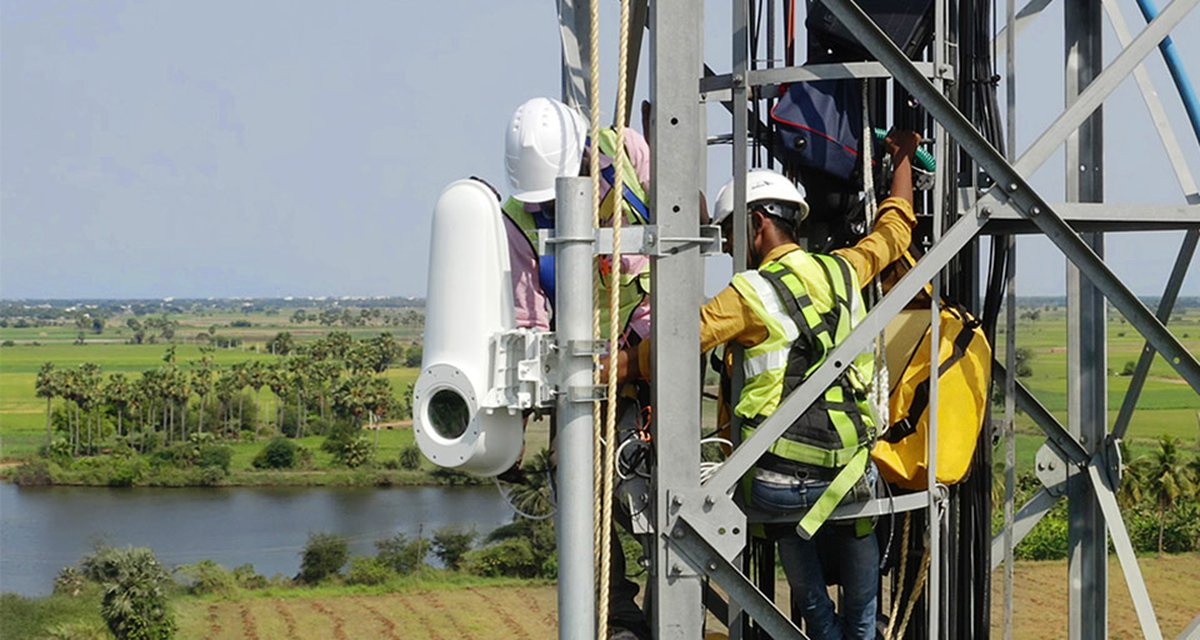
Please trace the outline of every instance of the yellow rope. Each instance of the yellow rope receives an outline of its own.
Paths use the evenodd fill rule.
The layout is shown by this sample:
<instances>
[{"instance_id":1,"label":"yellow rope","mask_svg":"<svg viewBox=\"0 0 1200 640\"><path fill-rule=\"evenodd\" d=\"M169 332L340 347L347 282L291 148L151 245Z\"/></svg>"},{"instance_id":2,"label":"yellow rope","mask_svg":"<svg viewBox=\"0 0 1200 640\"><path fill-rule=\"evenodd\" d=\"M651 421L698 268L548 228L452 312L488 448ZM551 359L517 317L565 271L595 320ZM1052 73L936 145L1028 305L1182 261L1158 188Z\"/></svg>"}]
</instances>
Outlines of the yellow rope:
<instances>
[{"instance_id":1,"label":"yellow rope","mask_svg":"<svg viewBox=\"0 0 1200 640\"><path fill-rule=\"evenodd\" d=\"M925 584L930 566L930 549L926 547L921 563L921 567L905 610L904 616L896 636L896 638L902 637L906 629L911 614L916 603L919 598Z\"/></svg>"},{"instance_id":2,"label":"yellow rope","mask_svg":"<svg viewBox=\"0 0 1200 640\"><path fill-rule=\"evenodd\" d=\"M599 0L590 0L589 64L590 70L589 99L590 133L589 171L592 189L592 227L598 229L600 222L600 160L597 147L600 128L600 109ZM600 501L595 501L593 516L595 547L594 551L599 601L597 638L606 638L609 605L608 590L609 581L606 569L609 564L609 532L604 519ZM599 428L601 417L601 403L593 402L594 443L593 452L593 467L594 489L602 494L606 490L603 481L603 450L604 442ZM600 339L599 271L594 263L593 274L593 340ZM600 382L599 355L594 357L593 384L598 386Z\"/></svg>"},{"instance_id":3,"label":"yellow rope","mask_svg":"<svg viewBox=\"0 0 1200 640\"><path fill-rule=\"evenodd\" d=\"M892 633L897 617L900 612L900 603L902 599L906 574L908 550L910 535L911 513L905 511L901 545L901 552L898 571L897 590L891 594L892 600L892 606L884 636L885 640L892 638Z\"/></svg>"},{"instance_id":4,"label":"yellow rope","mask_svg":"<svg viewBox=\"0 0 1200 640\"><path fill-rule=\"evenodd\" d=\"M609 288L609 332L610 372L606 396L607 408L604 436L607 445L604 450L602 493L600 497L602 535L606 541L601 552L600 583L600 628L597 638L607 638L611 560L610 553L612 529L615 460L618 379L615 368L621 328L620 321L621 245L620 233L623 221L623 181L626 156L624 145L625 132L626 74L630 13L629 0L620 0L620 15L617 94L616 137L613 161L614 175L611 193L614 205L611 222L612 234L612 249ZM593 175L598 174L599 145L597 134L593 138L592 149ZM593 123L599 119L593 111Z\"/></svg>"}]
</instances>

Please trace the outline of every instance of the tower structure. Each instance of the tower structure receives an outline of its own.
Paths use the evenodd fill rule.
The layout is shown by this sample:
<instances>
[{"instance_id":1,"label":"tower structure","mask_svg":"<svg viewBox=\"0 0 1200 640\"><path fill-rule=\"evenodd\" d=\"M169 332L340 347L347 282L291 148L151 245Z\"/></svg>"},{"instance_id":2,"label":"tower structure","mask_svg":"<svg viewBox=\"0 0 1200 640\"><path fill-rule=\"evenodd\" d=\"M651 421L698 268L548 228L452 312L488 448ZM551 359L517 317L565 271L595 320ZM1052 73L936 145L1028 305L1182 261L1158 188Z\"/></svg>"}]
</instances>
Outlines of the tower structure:
<instances>
[{"instance_id":1,"label":"tower structure","mask_svg":"<svg viewBox=\"0 0 1200 640\"><path fill-rule=\"evenodd\" d=\"M1005 532L991 540L989 498L991 457L988 437L982 438L972 487L945 489L936 482L937 411L930 411L929 491L842 508L835 516L847 518L911 511L919 515L930 556L928 579L909 637L976 638L989 635L991 569L995 569L1059 498L1069 503L1069 638L1107 638L1107 544L1114 546L1145 637L1162 638L1115 495L1122 471L1119 450L1155 353L1160 355L1194 391L1200 393L1200 363L1165 326L1200 239L1200 195L1157 95L1141 65L1199 1L1174 0L1160 12L1147 8L1147 26L1132 36L1115 0L1067 1L1064 12L1066 107L1021 155L1015 154L1015 36L1050 3L1032 0L1019 10L1007 0L1005 28L995 37L1008 80L1007 142L993 110L969 94L969 85L987 80L968 61L969 48L992 47L992 33L969 34L964 17L984 4L967 0L934 0L932 42L914 59L900 50L854 0L820 0L873 58L863 62L776 65L777 28L787 15L805 10L799 2L731 0L732 67L727 74L708 73L702 54L703 5L685 0L630 0L634 5L631 34L648 34L653 158L650 204L656 219L643 247L652 257L654 439L659 449L652 481L653 540L648 577L653 629L657 638L700 638L706 608L727 621L734 636L762 631L774 638L805 637L743 570L751 519L733 497L740 480L762 454L927 283L932 283L930 317L937 346L939 292L947 289L977 308L1000 305L999 291L1008 282L1003 346L996 343L996 382L1007 390L1008 409L1000 424L1011 484L1013 466L1013 411L1018 408L1031 417L1047 438L1038 458L1039 493L1017 511L1010 483L1006 496ZM733 155L735 265L746 265L745 178L754 144L769 132L759 116L785 83L834 78L870 79L877 114L887 120L889 80L893 101L920 105L906 116L926 133L938 165L932 188L917 207L927 223L929 246L915 267L872 307L866 319L705 482L700 480L700 406L697 304L703 287L697 195L703 188L709 150L704 103L718 100L728 106ZM1041 234L1068 260L1068 422L1064 426L1014 377L1015 311L1013 235ZM1105 99L1130 75L1135 76L1181 188L1181 203L1118 206L1105 203L1102 118ZM1102 261L1106 236L1146 229L1182 229L1186 232L1157 310L1150 311ZM1106 315L1110 306L1147 340L1116 421L1109 425L1107 408ZM580 1L561 0L565 98L582 103L588 35ZM1066 148L1066 201L1052 202L1031 186L1028 179L1058 148ZM993 276L983 291L977 289L983 267L979 237L993 236ZM1197 106L1182 70L1172 69L1200 142ZM1101 36L1106 15L1122 48L1103 66ZM766 39L753 37L752 10L765 11ZM1011 632L1011 564L1006 576L1005 627ZM937 377L930 384L931 405L937 406ZM559 637L576 637L575 630L563 627Z\"/></svg>"}]
</instances>

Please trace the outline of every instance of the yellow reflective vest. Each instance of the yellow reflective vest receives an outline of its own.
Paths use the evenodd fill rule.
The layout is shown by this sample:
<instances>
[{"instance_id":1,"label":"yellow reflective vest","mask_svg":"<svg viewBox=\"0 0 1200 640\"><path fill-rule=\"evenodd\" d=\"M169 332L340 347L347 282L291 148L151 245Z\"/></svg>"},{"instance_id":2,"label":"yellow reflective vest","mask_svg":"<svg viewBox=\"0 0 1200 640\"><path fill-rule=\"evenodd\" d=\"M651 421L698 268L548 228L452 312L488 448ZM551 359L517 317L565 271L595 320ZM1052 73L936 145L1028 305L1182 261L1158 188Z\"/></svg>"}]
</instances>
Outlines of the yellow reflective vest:
<instances>
[{"instance_id":1,"label":"yellow reflective vest","mask_svg":"<svg viewBox=\"0 0 1200 640\"><path fill-rule=\"evenodd\" d=\"M833 347L843 341L866 315L855 273L844 260L835 256L812 254L796 249L754 271L738 273L731 283L768 330L767 338L745 351L745 383L734 411L743 419L742 438L751 437L758 425L775 412L784 396L796 388L823 363ZM867 388L873 376L873 357L868 351L858 355L842 375L770 447L757 466L789 475L829 480L830 486L804 517L797 529L811 537L864 473L877 430L867 399Z\"/></svg>"}]
</instances>

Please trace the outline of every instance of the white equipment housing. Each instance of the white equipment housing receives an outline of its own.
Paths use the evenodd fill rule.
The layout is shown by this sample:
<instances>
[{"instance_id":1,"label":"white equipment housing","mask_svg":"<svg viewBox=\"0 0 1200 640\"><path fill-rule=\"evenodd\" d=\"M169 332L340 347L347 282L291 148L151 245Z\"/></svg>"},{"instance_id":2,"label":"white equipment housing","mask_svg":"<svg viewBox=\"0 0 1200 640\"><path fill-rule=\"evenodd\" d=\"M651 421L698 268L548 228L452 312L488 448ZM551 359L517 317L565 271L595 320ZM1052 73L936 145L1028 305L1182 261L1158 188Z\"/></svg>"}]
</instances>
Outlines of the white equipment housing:
<instances>
[{"instance_id":1,"label":"white equipment housing","mask_svg":"<svg viewBox=\"0 0 1200 640\"><path fill-rule=\"evenodd\" d=\"M514 329L511 275L506 231L496 194L478 180L459 180L449 185L440 196L434 210L430 256L422 369L414 388L414 434L421 451L432 463L482 476L496 476L517 462L523 447L523 420L520 411L492 392L496 336Z\"/></svg>"}]
</instances>

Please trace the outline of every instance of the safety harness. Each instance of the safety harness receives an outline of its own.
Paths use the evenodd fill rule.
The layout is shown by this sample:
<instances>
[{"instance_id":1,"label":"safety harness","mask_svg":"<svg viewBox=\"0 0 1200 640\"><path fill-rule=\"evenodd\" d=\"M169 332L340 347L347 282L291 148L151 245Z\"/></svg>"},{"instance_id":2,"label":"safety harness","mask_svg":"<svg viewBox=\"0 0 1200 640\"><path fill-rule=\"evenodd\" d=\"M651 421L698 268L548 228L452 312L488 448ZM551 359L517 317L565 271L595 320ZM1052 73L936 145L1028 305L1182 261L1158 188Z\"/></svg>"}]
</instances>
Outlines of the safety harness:
<instances>
[{"instance_id":1,"label":"safety harness","mask_svg":"<svg viewBox=\"0 0 1200 640\"><path fill-rule=\"evenodd\" d=\"M825 360L832 348L846 338L864 315L854 275L845 262L834 256L811 254L797 248L755 271L736 275L733 284L768 329L768 338L747 350L745 363L746 381L735 411L743 418L742 437L747 438L775 411L782 399L803 383ZM874 364L870 352L857 356L852 365L777 439L759 461L757 467L798 478L830 482L828 487L801 520L796 530L807 539L813 535L865 474L877 428L866 398Z\"/></svg>"}]
</instances>

